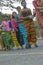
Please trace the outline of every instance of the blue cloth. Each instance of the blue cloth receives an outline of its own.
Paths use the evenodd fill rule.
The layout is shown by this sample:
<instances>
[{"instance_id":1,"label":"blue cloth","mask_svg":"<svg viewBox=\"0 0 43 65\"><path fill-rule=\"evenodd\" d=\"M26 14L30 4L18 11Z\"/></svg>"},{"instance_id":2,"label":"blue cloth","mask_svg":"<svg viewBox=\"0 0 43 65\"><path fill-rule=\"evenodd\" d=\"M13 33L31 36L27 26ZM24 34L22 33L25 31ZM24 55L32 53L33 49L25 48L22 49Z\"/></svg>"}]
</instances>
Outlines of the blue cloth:
<instances>
[{"instance_id":1,"label":"blue cloth","mask_svg":"<svg viewBox=\"0 0 43 65\"><path fill-rule=\"evenodd\" d=\"M19 24L19 28L23 36L24 42L26 45L27 47L28 45L28 40L26 39L27 35L26 30L23 24Z\"/></svg>"},{"instance_id":2,"label":"blue cloth","mask_svg":"<svg viewBox=\"0 0 43 65\"><path fill-rule=\"evenodd\" d=\"M26 46L28 46L28 40L26 39L27 35L26 30L23 24L24 23L20 23L19 25L19 29L23 36L23 39ZM16 14L16 22L19 22L19 17L18 19L19 14Z\"/></svg>"},{"instance_id":3,"label":"blue cloth","mask_svg":"<svg viewBox=\"0 0 43 65\"><path fill-rule=\"evenodd\" d=\"M18 16L20 15L18 14L16 14L16 22L20 21L19 20Z\"/></svg>"}]
</instances>

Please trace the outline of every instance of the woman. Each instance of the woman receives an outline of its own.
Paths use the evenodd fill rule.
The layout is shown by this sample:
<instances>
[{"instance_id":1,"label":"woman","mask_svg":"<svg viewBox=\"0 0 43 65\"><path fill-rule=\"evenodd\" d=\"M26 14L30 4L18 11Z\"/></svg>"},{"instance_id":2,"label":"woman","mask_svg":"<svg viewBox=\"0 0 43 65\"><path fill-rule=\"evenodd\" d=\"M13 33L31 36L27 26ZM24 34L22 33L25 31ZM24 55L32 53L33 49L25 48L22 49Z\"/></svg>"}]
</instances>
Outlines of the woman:
<instances>
[{"instance_id":1,"label":"woman","mask_svg":"<svg viewBox=\"0 0 43 65\"><path fill-rule=\"evenodd\" d=\"M6 15L4 19L6 20L2 21L2 22L0 26L2 27L2 38L6 49L10 49L10 46L14 45L14 43L12 41L11 31L10 33L11 29L9 26L9 22L7 17ZM11 45L11 43L12 43L12 44Z\"/></svg>"},{"instance_id":2,"label":"woman","mask_svg":"<svg viewBox=\"0 0 43 65\"><path fill-rule=\"evenodd\" d=\"M41 28L42 34L42 38L43 36L43 0L34 0L33 3L34 6L36 10L36 14L38 22Z\"/></svg>"},{"instance_id":3,"label":"woman","mask_svg":"<svg viewBox=\"0 0 43 65\"><path fill-rule=\"evenodd\" d=\"M16 13L14 12L13 11L11 21L12 29L13 31L11 33L15 44L17 49L19 49L21 44L19 43L19 39L18 38L19 32L18 23L16 21L15 17Z\"/></svg>"},{"instance_id":4,"label":"woman","mask_svg":"<svg viewBox=\"0 0 43 65\"><path fill-rule=\"evenodd\" d=\"M34 23L32 19L33 17L31 11L31 10L26 7L26 1L24 0L21 2L21 4L23 7L23 8L20 13L20 19L23 20L23 23L25 27L27 32L27 36L29 47L30 48L31 48L31 44L34 44L35 47L37 47L36 42L37 38L36 40L36 31L34 25Z\"/></svg>"},{"instance_id":5,"label":"woman","mask_svg":"<svg viewBox=\"0 0 43 65\"><path fill-rule=\"evenodd\" d=\"M19 6L15 9L17 9L18 13L16 16L16 22L18 22L18 24L21 35L22 42L21 42L24 46L25 43L25 47L28 48L28 40L26 38L26 30L24 26L24 25L20 19L19 21L19 16L21 9L21 7ZM24 41L24 44L23 43Z\"/></svg>"}]
</instances>

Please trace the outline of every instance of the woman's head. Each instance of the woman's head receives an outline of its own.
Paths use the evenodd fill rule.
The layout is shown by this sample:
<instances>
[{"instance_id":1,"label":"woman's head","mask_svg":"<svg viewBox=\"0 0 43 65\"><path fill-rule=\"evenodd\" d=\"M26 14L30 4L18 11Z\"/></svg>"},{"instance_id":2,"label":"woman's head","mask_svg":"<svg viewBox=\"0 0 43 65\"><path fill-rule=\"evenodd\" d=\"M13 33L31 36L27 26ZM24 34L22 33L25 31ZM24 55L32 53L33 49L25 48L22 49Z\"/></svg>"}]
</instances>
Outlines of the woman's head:
<instances>
[{"instance_id":1,"label":"woman's head","mask_svg":"<svg viewBox=\"0 0 43 65\"><path fill-rule=\"evenodd\" d=\"M19 5L17 8L16 8L19 13L21 9L21 8Z\"/></svg>"},{"instance_id":2,"label":"woman's head","mask_svg":"<svg viewBox=\"0 0 43 65\"><path fill-rule=\"evenodd\" d=\"M6 20L8 20L8 16L6 14L4 17L4 20L8 21Z\"/></svg>"},{"instance_id":3,"label":"woman's head","mask_svg":"<svg viewBox=\"0 0 43 65\"><path fill-rule=\"evenodd\" d=\"M13 12L12 14L12 18L15 18L16 14L16 12Z\"/></svg>"},{"instance_id":4,"label":"woman's head","mask_svg":"<svg viewBox=\"0 0 43 65\"><path fill-rule=\"evenodd\" d=\"M25 9L26 5L26 1L24 0L22 0L21 4Z\"/></svg>"}]
</instances>

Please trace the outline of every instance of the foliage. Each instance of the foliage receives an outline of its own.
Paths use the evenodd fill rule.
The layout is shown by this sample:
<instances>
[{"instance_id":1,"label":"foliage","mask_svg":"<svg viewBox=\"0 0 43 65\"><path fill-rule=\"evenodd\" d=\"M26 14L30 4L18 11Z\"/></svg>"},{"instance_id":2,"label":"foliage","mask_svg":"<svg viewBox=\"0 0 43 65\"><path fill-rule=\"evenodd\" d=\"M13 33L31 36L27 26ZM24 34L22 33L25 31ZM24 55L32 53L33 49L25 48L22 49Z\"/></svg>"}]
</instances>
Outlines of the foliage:
<instances>
[{"instance_id":1,"label":"foliage","mask_svg":"<svg viewBox=\"0 0 43 65\"><path fill-rule=\"evenodd\" d=\"M14 7L13 4L16 2L21 2L21 0L0 0L0 9L2 10L3 5L4 6L9 7L12 11Z\"/></svg>"},{"instance_id":2,"label":"foliage","mask_svg":"<svg viewBox=\"0 0 43 65\"><path fill-rule=\"evenodd\" d=\"M0 12L0 23L4 20L4 16L7 16L8 21L10 18L10 14L4 14Z\"/></svg>"}]
</instances>

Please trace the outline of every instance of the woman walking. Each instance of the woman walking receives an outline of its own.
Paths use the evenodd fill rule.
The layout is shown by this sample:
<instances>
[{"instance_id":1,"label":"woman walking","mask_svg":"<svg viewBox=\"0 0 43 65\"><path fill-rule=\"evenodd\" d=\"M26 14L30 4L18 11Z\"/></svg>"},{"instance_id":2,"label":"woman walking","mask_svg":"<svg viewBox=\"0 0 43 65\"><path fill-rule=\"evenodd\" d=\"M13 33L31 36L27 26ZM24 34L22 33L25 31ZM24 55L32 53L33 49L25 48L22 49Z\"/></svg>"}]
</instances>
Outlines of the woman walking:
<instances>
[{"instance_id":1,"label":"woman walking","mask_svg":"<svg viewBox=\"0 0 43 65\"><path fill-rule=\"evenodd\" d=\"M31 44L34 44L35 47L37 47L36 40L37 42L36 35L36 31L33 20L31 19L33 18L32 15L31 10L26 7L26 1L24 0L22 0L21 4L23 7L23 8L20 13L20 19L23 20L23 23L25 27L27 32L27 36L29 47L27 48L31 48Z\"/></svg>"}]
</instances>

